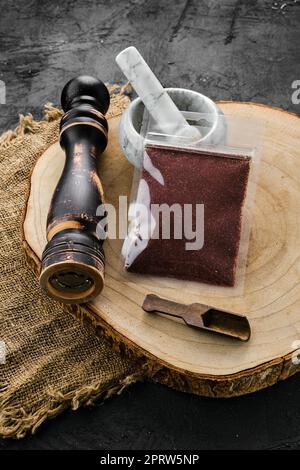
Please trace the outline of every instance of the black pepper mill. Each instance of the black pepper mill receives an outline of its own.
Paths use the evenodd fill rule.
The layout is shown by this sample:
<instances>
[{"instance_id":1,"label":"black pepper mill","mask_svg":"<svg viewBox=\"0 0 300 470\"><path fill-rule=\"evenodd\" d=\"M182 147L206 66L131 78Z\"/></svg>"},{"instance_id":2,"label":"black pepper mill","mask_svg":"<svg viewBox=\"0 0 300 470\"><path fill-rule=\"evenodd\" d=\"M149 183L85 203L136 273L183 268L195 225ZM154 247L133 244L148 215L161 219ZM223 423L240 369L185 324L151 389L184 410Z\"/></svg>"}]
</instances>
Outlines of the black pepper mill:
<instances>
[{"instance_id":1,"label":"black pepper mill","mask_svg":"<svg viewBox=\"0 0 300 470\"><path fill-rule=\"evenodd\" d=\"M109 93L105 85L100 81L90 76L80 76L68 82L63 89L61 97L62 107L65 113L61 120L60 127L60 144L66 154L66 162L60 179L54 192L47 220L47 238L48 242L43 253L40 280L40 284L52 298L67 303L80 303L89 301L100 293L104 284L104 263L103 240L97 234L97 225L101 220L101 216L97 216L97 208L103 203L103 195L102 186L97 171L97 159L107 146L108 125L104 115L107 111L110 103Z\"/></svg>"}]
</instances>

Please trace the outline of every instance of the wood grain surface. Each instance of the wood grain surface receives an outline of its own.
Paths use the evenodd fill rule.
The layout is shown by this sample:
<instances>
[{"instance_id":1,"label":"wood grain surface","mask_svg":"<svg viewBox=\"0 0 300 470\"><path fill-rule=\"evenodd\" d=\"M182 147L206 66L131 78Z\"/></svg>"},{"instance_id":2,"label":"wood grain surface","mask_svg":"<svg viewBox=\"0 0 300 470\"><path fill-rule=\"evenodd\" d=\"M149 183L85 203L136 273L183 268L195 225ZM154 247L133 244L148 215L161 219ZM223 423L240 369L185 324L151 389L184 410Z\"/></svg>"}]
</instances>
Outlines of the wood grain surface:
<instances>
[{"instance_id":1,"label":"wood grain surface","mask_svg":"<svg viewBox=\"0 0 300 470\"><path fill-rule=\"evenodd\" d=\"M122 240L109 240L105 243L106 263L105 289L92 303L77 307L132 351L151 360L151 369L153 365L165 367L166 375L160 372L154 378L177 388L211 396L233 396L260 389L292 374L300 367L292 363L291 356L298 348L294 343L300 338L300 286L299 282L300 262L300 250L298 241L300 236L300 155L299 142L300 120L294 115L268 107L253 104L224 102L221 106L225 114L248 118L260 119L266 124L262 147L262 158L254 208L244 291L243 295L228 294L225 288L215 291L200 283L137 275L123 271L120 256ZM247 344L237 343L227 338L217 337L189 328L177 321L160 316L153 316L143 312L141 306L146 293L153 293L177 302L186 303L200 302L214 307L247 315L252 327L252 338ZM61 173L64 157L59 145L55 143L42 155L36 165L31 178L31 190L24 226L25 238L36 259L40 257L46 241L45 235L46 217L53 190ZM110 143L99 168L107 201L117 207L119 195L129 195L132 179L132 168L122 155L117 138L118 118L111 122Z\"/></svg>"}]
</instances>

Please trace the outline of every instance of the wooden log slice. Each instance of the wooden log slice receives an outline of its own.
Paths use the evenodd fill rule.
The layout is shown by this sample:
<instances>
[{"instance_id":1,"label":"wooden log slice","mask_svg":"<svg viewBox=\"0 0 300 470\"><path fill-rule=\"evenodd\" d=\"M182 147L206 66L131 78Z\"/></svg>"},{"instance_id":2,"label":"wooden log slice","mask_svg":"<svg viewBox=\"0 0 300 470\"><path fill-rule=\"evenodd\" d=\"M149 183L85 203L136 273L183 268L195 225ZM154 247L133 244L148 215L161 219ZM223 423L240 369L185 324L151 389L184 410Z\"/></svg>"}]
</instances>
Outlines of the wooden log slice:
<instances>
[{"instance_id":1,"label":"wooden log slice","mask_svg":"<svg viewBox=\"0 0 300 470\"><path fill-rule=\"evenodd\" d=\"M273 384L292 375L300 369L297 361L292 360L300 345L300 159L300 121L297 116L271 107L248 103L222 102L221 106L225 113L262 119L266 125L262 151L262 159L253 215L244 294L240 296L224 296L202 288L197 283L143 276L122 271L120 252L122 240L109 240L105 241L106 265L105 287L101 295L90 304L63 307L92 320L97 333L103 332L124 350L141 357L141 364L147 377L181 390L208 396L234 396L255 391ZM247 315L252 327L252 338L247 344L192 329L177 321L162 316L147 314L140 308L147 293L154 293L174 301L185 303L199 302ZM46 242L45 234L47 214L51 197L63 167L64 155L58 144L54 144L37 161L31 177L31 187L24 223L24 245L27 256L38 271L42 252ZM118 206L118 196L130 193L133 169L121 153L117 136L118 117L110 120L110 135L108 148L100 162L100 172L107 201Z\"/></svg>"}]
</instances>

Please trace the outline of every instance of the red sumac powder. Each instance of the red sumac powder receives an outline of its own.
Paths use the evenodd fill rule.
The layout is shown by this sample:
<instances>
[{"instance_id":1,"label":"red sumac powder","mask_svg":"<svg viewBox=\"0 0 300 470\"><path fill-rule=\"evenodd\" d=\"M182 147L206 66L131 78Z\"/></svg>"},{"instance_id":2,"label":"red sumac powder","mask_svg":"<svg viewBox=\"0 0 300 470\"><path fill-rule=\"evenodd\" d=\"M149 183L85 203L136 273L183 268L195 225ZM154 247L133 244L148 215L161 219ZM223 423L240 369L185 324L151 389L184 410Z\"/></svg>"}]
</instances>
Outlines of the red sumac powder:
<instances>
[{"instance_id":1,"label":"red sumac powder","mask_svg":"<svg viewBox=\"0 0 300 470\"><path fill-rule=\"evenodd\" d=\"M170 206L180 203L183 213L185 204L204 204L204 246L199 250L186 251L186 242L190 241L185 238L175 239L173 235L174 231L171 226L171 239L150 239L145 249L136 257L131 265L127 267L129 271L146 274L166 276L224 286L234 286L237 260L241 235L242 213L246 192L250 168L250 156L229 155L188 149L157 146L152 144L146 146L146 152L153 166L159 171L163 178L163 184L148 171L144 168L141 176L146 182L149 188L151 204L166 204ZM195 210L193 210L193 225L195 229Z\"/></svg>"}]
</instances>

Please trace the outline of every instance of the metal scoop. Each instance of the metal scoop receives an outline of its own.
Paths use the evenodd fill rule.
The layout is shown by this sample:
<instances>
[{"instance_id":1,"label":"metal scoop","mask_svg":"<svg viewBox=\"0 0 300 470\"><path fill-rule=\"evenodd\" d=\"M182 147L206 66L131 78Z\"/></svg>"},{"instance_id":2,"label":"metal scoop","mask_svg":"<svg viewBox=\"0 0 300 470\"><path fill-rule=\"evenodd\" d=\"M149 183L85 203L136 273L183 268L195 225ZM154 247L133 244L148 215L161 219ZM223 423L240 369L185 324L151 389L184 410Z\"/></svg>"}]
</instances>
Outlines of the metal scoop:
<instances>
[{"instance_id":1,"label":"metal scoop","mask_svg":"<svg viewBox=\"0 0 300 470\"><path fill-rule=\"evenodd\" d=\"M249 341L251 334L251 330L249 322L246 316L241 315L216 309L199 303L195 303L187 305L178 303L165 299L153 294L150 294L145 297L142 307L146 312L152 313L156 312L175 317L181 318L189 326L209 332L220 334L243 341Z\"/></svg>"}]
</instances>

